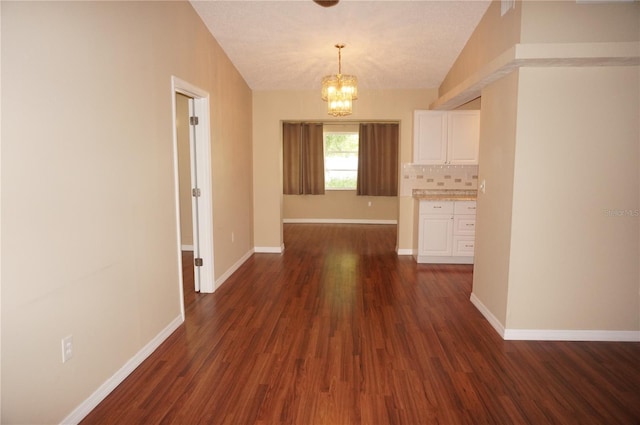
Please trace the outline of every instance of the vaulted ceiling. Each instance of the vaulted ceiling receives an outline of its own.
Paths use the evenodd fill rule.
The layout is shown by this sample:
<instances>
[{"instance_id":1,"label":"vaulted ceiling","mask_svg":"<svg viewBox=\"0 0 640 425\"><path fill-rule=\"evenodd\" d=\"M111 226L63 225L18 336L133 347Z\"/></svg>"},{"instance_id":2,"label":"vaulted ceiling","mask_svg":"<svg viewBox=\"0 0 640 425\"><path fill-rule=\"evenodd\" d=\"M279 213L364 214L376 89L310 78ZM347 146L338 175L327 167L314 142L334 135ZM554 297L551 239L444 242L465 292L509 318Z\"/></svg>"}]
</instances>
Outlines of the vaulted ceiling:
<instances>
[{"instance_id":1,"label":"vaulted ceiling","mask_svg":"<svg viewBox=\"0 0 640 425\"><path fill-rule=\"evenodd\" d=\"M343 0L333 7L322 7L310 0L251 1L239 0L227 1L211 0L201 1L191 0L193 7L249 85L252 90L296 90L319 89L322 76L338 72L338 50L333 46L339 42L347 45L342 51L342 73L358 76L360 88L377 89L406 89L437 88L443 80L489 5L489 0L441 1L403 0L375 1Z\"/></svg>"}]
</instances>

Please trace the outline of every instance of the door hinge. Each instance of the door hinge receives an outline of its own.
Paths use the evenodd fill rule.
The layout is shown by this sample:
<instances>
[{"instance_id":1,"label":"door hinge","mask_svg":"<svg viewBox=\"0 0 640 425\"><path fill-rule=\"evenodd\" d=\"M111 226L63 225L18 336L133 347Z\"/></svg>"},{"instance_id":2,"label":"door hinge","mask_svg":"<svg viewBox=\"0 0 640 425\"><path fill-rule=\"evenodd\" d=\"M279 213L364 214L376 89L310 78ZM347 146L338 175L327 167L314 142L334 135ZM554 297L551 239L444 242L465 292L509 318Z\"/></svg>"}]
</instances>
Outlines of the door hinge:
<instances>
[{"instance_id":1,"label":"door hinge","mask_svg":"<svg viewBox=\"0 0 640 425\"><path fill-rule=\"evenodd\" d=\"M194 258L194 265L198 267L204 266L203 265L203 259L201 258Z\"/></svg>"},{"instance_id":2,"label":"door hinge","mask_svg":"<svg viewBox=\"0 0 640 425\"><path fill-rule=\"evenodd\" d=\"M198 188L193 188L192 191L192 196L195 197L200 197L201 195L201 190Z\"/></svg>"},{"instance_id":3,"label":"door hinge","mask_svg":"<svg viewBox=\"0 0 640 425\"><path fill-rule=\"evenodd\" d=\"M190 119L190 125L197 125L199 124L199 120L197 116L191 116Z\"/></svg>"}]
</instances>

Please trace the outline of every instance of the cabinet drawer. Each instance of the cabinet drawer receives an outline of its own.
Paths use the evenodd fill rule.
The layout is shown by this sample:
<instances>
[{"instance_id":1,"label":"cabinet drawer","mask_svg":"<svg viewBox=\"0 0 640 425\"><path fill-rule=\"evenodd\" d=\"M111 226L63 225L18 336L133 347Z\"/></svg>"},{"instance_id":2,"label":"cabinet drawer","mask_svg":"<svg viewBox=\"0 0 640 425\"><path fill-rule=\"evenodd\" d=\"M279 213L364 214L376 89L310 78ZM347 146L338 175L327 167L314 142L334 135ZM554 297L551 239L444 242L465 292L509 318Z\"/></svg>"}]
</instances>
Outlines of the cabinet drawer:
<instances>
[{"instance_id":1,"label":"cabinet drawer","mask_svg":"<svg viewBox=\"0 0 640 425\"><path fill-rule=\"evenodd\" d=\"M460 237L454 236L453 241L453 251L452 256L474 256L475 240L472 238L464 237Z\"/></svg>"},{"instance_id":2,"label":"cabinet drawer","mask_svg":"<svg viewBox=\"0 0 640 425\"><path fill-rule=\"evenodd\" d=\"M457 214L471 214L475 215L476 213L476 201L456 201L454 207L454 213Z\"/></svg>"},{"instance_id":3,"label":"cabinet drawer","mask_svg":"<svg viewBox=\"0 0 640 425\"><path fill-rule=\"evenodd\" d=\"M453 214L454 206L454 202L448 201L420 201L420 214Z\"/></svg>"},{"instance_id":4,"label":"cabinet drawer","mask_svg":"<svg viewBox=\"0 0 640 425\"><path fill-rule=\"evenodd\" d=\"M475 235L475 215L454 215L453 234L456 235Z\"/></svg>"}]
</instances>

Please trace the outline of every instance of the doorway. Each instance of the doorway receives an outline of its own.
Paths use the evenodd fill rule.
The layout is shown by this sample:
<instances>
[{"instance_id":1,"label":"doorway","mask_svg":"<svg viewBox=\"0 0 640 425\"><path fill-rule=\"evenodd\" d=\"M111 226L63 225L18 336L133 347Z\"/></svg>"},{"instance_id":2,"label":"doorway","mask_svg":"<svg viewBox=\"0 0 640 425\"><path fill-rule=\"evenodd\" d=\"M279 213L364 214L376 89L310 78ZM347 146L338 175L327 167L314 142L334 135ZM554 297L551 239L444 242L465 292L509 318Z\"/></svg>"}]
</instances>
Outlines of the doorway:
<instances>
[{"instance_id":1,"label":"doorway","mask_svg":"<svg viewBox=\"0 0 640 425\"><path fill-rule=\"evenodd\" d=\"M397 178L399 163L399 131L400 123L396 121L344 121L338 122L328 121L322 123L322 131L324 164L314 169L322 171L324 165L324 194L320 196L310 196L296 193L296 186L288 193L284 193L281 205L282 224L299 223L396 225L396 235L400 213L399 182ZM360 169L360 153L362 145L369 164L373 163L377 173L367 172L365 167L365 175L374 177L369 184L373 188L368 193L359 195L357 191ZM285 149L285 128L304 125L299 121L282 121L283 153ZM367 140L363 143L361 129L363 125L365 129L375 126L377 128L375 140L369 135L365 135ZM291 136L287 142L295 147L300 138L295 131L288 131L287 135ZM288 163L294 163L298 156L291 160L283 159L282 178L284 182L301 183L293 179L286 179L283 166ZM382 146L394 146L394 150L383 149ZM282 238L284 242L284 226L282 226ZM395 162L396 168L392 167L390 162ZM386 170L385 174L379 170Z\"/></svg>"},{"instance_id":2,"label":"doorway","mask_svg":"<svg viewBox=\"0 0 640 425\"><path fill-rule=\"evenodd\" d=\"M172 77L175 191L177 224L179 277L182 312L184 318L184 280L182 272L183 268L189 268L183 261L190 261L193 272L193 292L212 293L214 289L213 224L211 178L211 151L209 117L209 98L208 93L176 77ZM192 256L183 255L183 251L192 252Z\"/></svg>"}]
</instances>

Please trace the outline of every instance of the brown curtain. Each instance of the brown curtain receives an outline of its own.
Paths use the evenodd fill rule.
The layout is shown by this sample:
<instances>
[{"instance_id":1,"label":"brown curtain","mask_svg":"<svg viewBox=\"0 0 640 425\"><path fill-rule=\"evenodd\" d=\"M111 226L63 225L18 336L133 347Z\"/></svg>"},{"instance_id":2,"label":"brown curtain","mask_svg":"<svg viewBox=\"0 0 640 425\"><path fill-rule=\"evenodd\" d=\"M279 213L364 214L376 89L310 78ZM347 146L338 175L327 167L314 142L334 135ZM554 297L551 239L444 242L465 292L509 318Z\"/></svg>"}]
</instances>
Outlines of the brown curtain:
<instances>
[{"instance_id":1,"label":"brown curtain","mask_svg":"<svg viewBox=\"0 0 640 425\"><path fill-rule=\"evenodd\" d=\"M359 155L358 164L357 195L368 196L397 196L398 177L399 124L383 123L361 123L359 129Z\"/></svg>"},{"instance_id":2,"label":"brown curtain","mask_svg":"<svg viewBox=\"0 0 640 425\"><path fill-rule=\"evenodd\" d=\"M323 134L323 125L319 123L283 123L283 194L325 194L324 169Z\"/></svg>"}]
</instances>

